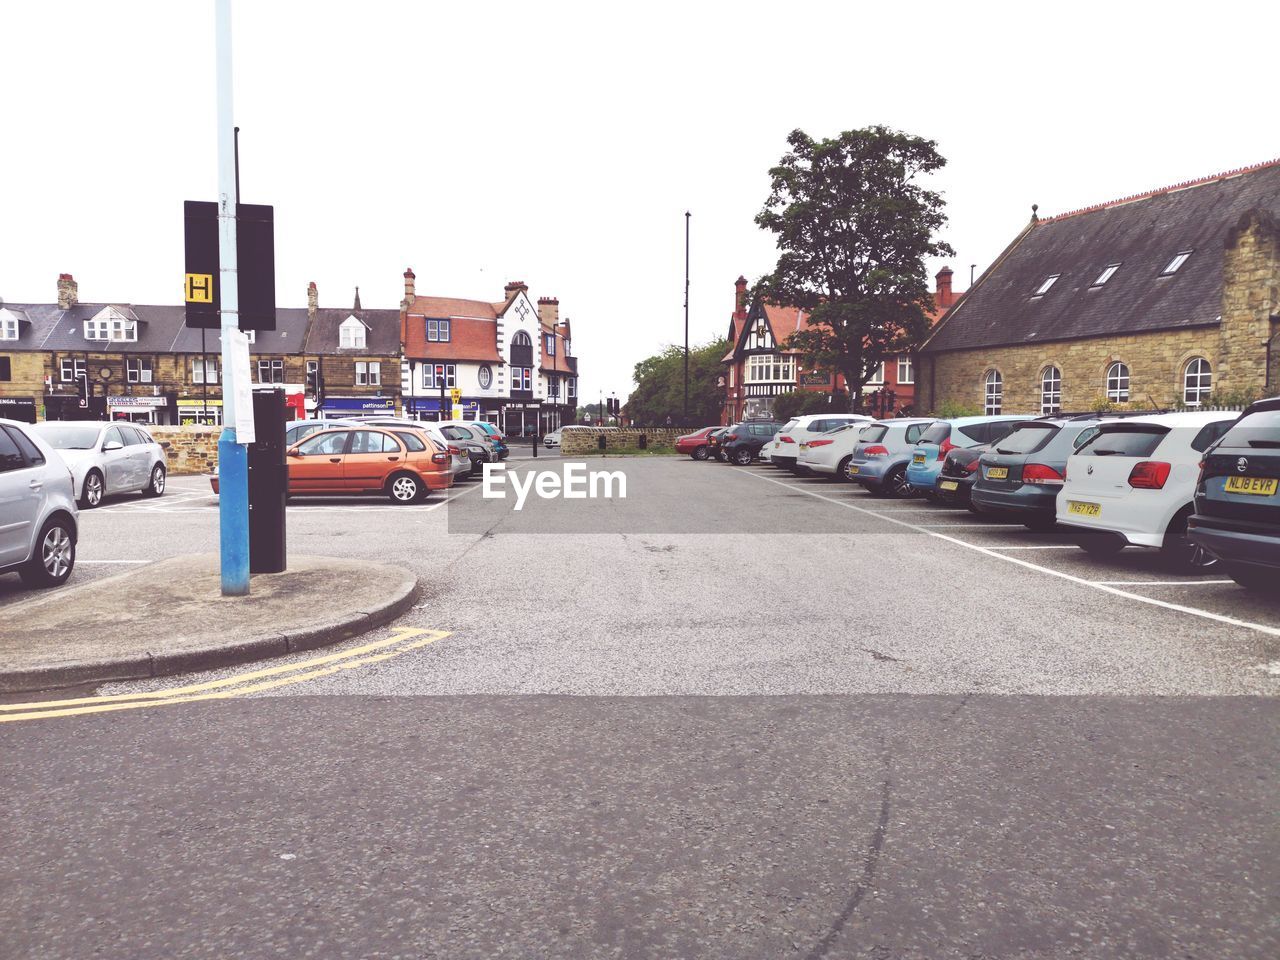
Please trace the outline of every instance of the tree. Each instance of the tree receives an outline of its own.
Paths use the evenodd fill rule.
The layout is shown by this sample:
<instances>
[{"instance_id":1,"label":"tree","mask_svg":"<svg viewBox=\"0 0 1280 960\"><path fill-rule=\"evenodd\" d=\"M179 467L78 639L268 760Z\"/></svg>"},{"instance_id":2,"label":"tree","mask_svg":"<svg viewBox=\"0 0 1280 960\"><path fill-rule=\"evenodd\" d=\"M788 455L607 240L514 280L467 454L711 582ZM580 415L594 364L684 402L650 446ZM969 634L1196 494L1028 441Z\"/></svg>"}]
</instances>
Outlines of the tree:
<instances>
[{"instance_id":1,"label":"tree","mask_svg":"<svg viewBox=\"0 0 1280 960\"><path fill-rule=\"evenodd\" d=\"M717 385L718 378L724 374L720 361L729 348L727 341L721 339L705 345L689 348L689 424L683 423L684 387L684 352L682 347L672 345L636 364L633 376L636 386L626 401L627 412L634 422L658 426L665 424L668 417L677 425L703 425L719 423L724 401L723 388Z\"/></svg>"},{"instance_id":2,"label":"tree","mask_svg":"<svg viewBox=\"0 0 1280 960\"><path fill-rule=\"evenodd\" d=\"M817 142L799 129L787 137L791 149L770 172L771 192L755 223L774 234L780 254L775 269L757 282L754 294L772 303L798 307L809 313L808 328L790 335L786 346L799 350L813 368L842 372L851 389L853 410L860 407L863 387L886 358L916 347L929 330L933 301L927 282L925 258L952 255L953 249L932 237L946 221L941 196L915 182L946 165L934 142L876 125Z\"/></svg>"},{"instance_id":3,"label":"tree","mask_svg":"<svg viewBox=\"0 0 1280 960\"><path fill-rule=\"evenodd\" d=\"M799 390L786 392L775 397L773 410L775 419L783 421L799 416L832 412L840 412L848 408L848 397L845 391L839 389L829 392L803 391Z\"/></svg>"}]
</instances>

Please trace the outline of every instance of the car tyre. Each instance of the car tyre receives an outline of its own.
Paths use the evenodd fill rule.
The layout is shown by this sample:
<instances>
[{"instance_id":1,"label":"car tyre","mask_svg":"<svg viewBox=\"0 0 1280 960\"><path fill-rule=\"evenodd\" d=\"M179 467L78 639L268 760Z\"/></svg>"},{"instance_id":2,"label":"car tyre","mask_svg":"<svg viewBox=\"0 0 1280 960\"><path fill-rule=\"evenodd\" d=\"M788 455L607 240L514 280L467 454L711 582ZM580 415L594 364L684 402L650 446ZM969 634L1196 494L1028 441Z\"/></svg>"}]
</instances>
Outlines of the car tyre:
<instances>
[{"instance_id":1,"label":"car tyre","mask_svg":"<svg viewBox=\"0 0 1280 960\"><path fill-rule=\"evenodd\" d=\"M835 478L845 482L854 482L853 477L849 472L849 468L852 460L852 455L844 458L838 463L835 475Z\"/></svg>"},{"instance_id":2,"label":"car tyre","mask_svg":"<svg viewBox=\"0 0 1280 960\"><path fill-rule=\"evenodd\" d=\"M19 571L22 582L29 587L48 588L62 585L68 579L74 567L76 542L74 528L69 518L55 517L47 521L41 531L32 556Z\"/></svg>"},{"instance_id":3,"label":"car tyre","mask_svg":"<svg viewBox=\"0 0 1280 960\"><path fill-rule=\"evenodd\" d=\"M735 464L741 466L745 466L751 463L754 457L750 450L746 448L740 448L732 453L732 457Z\"/></svg>"},{"instance_id":4,"label":"car tyre","mask_svg":"<svg viewBox=\"0 0 1280 960\"><path fill-rule=\"evenodd\" d=\"M102 474L96 469L92 469L87 474L83 482L81 496L77 502L82 509L92 509L100 505L105 494L105 485Z\"/></svg>"},{"instance_id":5,"label":"car tyre","mask_svg":"<svg viewBox=\"0 0 1280 960\"><path fill-rule=\"evenodd\" d=\"M400 473L395 475L389 480L387 490L389 496L393 503L405 505L415 503L425 498L426 488L420 479L408 473Z\"/></svg>"},{"instance_id":6,"label":"car tyre","mask_svg":"<svg viewBox=\"0 0 1280 960\"><path fill-rule=\"evenodd\" d=\"M692 451L691 456L695 461L705 461L708 459L709 453L708 449L706 445L702 445L697 447Z\"/></svg>"},{"instance_id":7,"label":"car tyre","mask_svg":"<svg viewBox=\"0 0 1280 960\"><path fill-rule=\"evenodd\" d=\"M1242 587L1251 592L1258 593L1275 590L1276 576L1275 571L1233 563L1225 563L1228 575Z\"/></svg>"},{"instance_id":8,"label":"car tyre","mask_svg":"<svg viewBox=\"0 0 1280 960\"><path fill-rule=\"evenodd\" d=\"M143 492L145 496L154 498L162 496L166 485L166 471L164 465L160 464L156 464L152 470L148 486L144 488Z\"/></svg>"},{"instance_id":9,"label":"car tyre","mask_svg":"<svg viewBox=\"0 0 1280 960\"><path fill-rule=\"evenodd\" d=\"M893 499L903 499L912 495L915 491L906 478L906 466L902 465L891 469L886 475L883 482L874 490L877 496Z\"/></svg>"},{"instance_id":10,"label":"car tyre","mask_svg":"<svg viewBox=\"0 0 1280 960\"><path fill-rule=\"evenodd\" d=\"M1201 546L1190 541L1186 535L1188 514L1184 514L1174 518L1166 531L1160 550L1161 556L1166 566L1175 573L1194 574L1208 570L1216 566L1220 561Z\"/></svg>"}]
</instances>

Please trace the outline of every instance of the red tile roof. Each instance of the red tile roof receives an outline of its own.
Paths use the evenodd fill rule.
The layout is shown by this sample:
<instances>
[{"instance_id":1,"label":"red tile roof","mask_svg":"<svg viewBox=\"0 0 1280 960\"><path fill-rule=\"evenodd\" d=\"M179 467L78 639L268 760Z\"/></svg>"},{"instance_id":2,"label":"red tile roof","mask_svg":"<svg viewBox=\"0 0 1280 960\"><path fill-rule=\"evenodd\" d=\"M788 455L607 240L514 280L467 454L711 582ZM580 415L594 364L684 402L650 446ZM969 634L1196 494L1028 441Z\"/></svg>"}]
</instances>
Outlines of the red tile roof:
<instances>
[{"instance_id":1,"label":"red tile roof","mask_svg":"<svg viewBox=\"0 0 1280 960\"><path fill-rule=\"evenodd\" d=\"M502 363L497 348L496 305L483 301L423 296L416 298L408 311L404 346L406 358L419 359L468 360ZM446 342L426 341L426 320L428 319L450 319L450 340Z\"/></svg>"}]
</instances>

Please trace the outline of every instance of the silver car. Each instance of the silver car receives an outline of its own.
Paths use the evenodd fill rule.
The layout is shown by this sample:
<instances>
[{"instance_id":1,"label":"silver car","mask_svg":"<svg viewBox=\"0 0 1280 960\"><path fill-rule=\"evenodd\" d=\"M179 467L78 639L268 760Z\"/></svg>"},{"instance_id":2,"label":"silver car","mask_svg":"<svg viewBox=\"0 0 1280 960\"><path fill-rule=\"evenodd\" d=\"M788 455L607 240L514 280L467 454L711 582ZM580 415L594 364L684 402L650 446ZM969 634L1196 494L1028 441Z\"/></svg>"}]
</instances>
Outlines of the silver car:
<instances>
[{"instance_id":1,"label":"silver car","mask_svg":"<svg viewBox=\"0 0 1280 960\"><path fill-rule=\"evenodd\" d=\"M0 418L0 573L17 571L27 586L51 587L63 584L74 569L78 522L71 472L55 450L31 432L28 425Z\"/></svg>"},{"instance_id":2,"label":"silver car","mask_svg":"<svg viewBox=\"0 0 1280 960\"><path fill-rule=\"evenodd\" d=\"M33 431L57 451L72 471L75 493L82 508L95 508L109 495L137 492L153 497L163 495L167 474L167 462L161 447L141 426L118 422L64 421L47 421L33 426Z\"/></svg>"}]
</instances>

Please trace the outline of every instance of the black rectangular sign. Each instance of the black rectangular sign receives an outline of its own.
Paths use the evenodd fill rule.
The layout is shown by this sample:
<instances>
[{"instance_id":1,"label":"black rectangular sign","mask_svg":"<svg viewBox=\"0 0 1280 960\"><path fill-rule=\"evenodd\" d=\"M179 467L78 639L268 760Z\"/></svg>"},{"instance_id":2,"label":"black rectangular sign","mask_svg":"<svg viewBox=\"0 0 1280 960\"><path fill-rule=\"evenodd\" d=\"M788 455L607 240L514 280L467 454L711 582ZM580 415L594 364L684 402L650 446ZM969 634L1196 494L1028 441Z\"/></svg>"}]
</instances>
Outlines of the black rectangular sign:
<instances>
[{"instance_id":1,"label":"black rectangular sign","mask_svg":"<svg viewBox=\"0 0 1280 960\"><path fill-rule=\"evenodd\" d=\"M276 328L275 299L273 207L268 205L237 204L237 267L239 302L239 326L241 330L272 330ZM185 201L185 268L184 295L187 327L216 329L221 326L219 277L218 206L215 202Z\"/></svg>"}]
</instances>

